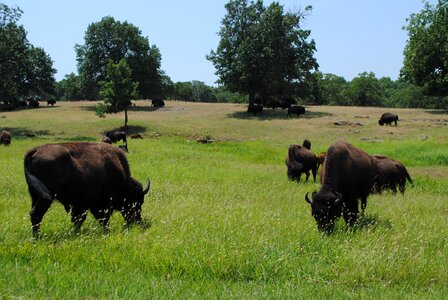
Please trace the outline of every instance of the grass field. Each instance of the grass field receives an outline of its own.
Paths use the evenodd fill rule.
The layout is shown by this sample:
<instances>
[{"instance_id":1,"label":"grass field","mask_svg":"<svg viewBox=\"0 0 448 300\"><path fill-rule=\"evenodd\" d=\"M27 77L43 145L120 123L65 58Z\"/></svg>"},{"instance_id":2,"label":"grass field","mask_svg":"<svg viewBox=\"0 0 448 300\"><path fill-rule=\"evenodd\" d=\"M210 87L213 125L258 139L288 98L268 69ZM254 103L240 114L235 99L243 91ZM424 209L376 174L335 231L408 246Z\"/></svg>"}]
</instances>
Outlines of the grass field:
<instances>
[{"instance_id":1,"label":"grass field","mask_svg":"<svg viewBox=\"0 0 448 300\"><path fill-rule=\"evenodd\" d=\"M164 109L150 110L148 101L138 101L129 113L130 132L143 134L144 140L129 140L129 159L133 176L143 182L149 175L152 188L143 207L144 225L125 228L122 217L117 213L112 217L110 233L105 234L90 214L78 235L73 232L69 217L59 203L54 203L42 222L42 239L32 243L29 217L30 201L23 172L23 157L26 151L40 144L68 141L100 141L102 132L122 126L123 114L109 115L105 120L95 117L90 102L57 103L55 107L0 113L0 129L7 128L13 133L12 146L0 148L0 298L105 298L147 299L152 298L258 298L329 299L339 298L414 299L448 299L448 112L402 109L393 110L401 119L397 127L378 126L377 121L384 108L324 107L307 107L307 113L299 118L287 118L285 111L266 111L263 116L247 116L243 104L205 104L167 101ZM318 181L297 184L287 179L284 160L289 144L302 142L304 138L311 139L313 152L325 151L336 140L345 140L372 154L384 154L404 162L414 181L414 186L408 185L404 196L387 193L369 197L366 213L355 232L347 231L343 220L338 221L335 233L328 236L318 233L304 194L319 189ZM212 137L212 144L196 143L196 137ZM342 121L351 122L341 127L333 123Z\"/></svg>"}]
</instances>

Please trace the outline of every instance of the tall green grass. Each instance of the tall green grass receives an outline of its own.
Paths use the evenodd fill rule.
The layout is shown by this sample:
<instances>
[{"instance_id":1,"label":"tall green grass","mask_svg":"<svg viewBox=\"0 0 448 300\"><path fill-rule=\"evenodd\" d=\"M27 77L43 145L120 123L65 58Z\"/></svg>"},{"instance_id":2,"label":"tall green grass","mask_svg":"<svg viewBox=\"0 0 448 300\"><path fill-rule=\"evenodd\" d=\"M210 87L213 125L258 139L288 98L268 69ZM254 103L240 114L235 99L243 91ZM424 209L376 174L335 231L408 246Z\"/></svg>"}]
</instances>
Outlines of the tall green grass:
<instances>
[{"instance_id":1,"label":"tall green grass","mask_svg":"<svg viewBox=\"0 0 448 300\"><path fill-rule=\"evenodd\" d=\"M112 216L110 232L106 234L90 214L79 233L73 233L69 217L61 205L55 202L42 221L42 239L32 242L29 215L30 201L23 173L23 156L28 149L46 142L59 142L63 135L46 135L34 139L16 138L10 147L0 147L0 297L45 298L311 298L445 299L448 294L448 227L446 223L448 212L448 181L444 160L447 143L414 141L374 143L352 142L370 153L382 153L402 160L408 167L415 183L408 187L404 196L387 193L369 197L367 210L356 231L347 231L342 220L338 222L335 232L329 236L318 233L304 194L319 189L318 180L296 183L287 180L284 159L288 143L280 140L273 143L262 138L246 141L219 141L205 146L180 136L166 136L129 141L129 159L133 176L141 181L151 177L152 186L143 208L144 225L126 228L119 213ZM98 138L85 130L78 130L77 135L88 140ZM67 135L67 140L79 140ZM423 171L425 167L434 173Z\"/></svg>"}]
</instances>

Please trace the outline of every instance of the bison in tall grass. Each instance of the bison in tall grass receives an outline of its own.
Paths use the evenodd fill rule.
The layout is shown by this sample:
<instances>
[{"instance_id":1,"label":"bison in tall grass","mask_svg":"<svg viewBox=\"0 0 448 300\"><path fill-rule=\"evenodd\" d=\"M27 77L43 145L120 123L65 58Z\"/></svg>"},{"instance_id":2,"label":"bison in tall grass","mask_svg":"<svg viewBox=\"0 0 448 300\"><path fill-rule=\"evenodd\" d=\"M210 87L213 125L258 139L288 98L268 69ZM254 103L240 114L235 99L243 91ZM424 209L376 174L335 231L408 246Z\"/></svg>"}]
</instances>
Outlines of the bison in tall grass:
<instances>
[{"instance_id":1,"label":"bison in tall grass","mask_svg":"<svg viewBox=\"0 0 448 300\"><path fill-rule=\"evenodd\" d=\"M406 179L412 184L412 180L405 166L400 162L386 156L380 155L372 155L373 162L378 174L375 180L373 192L380 193L386 189L390 189L393 193L397 193L397 185L401 193L404 194L406 186Z\"/></svg>"},{"instance_id":2,"label":"bison in tall grass","mask_svg":"<svg viewBox=\"0 0 448 300\"><path fill-rule=\"evenodd\" d=\"M131 177L129 165L124 152L117 147L104 143L72 142L74 143L48 144L39 146L27 152L24 158L24 166L25 176L32 202L30 213L33 234L34 238L38 238L41 220L55 199L62 203L67 212L71 211L71 218L76 230L79 230L89 210L93 215L103 226L107 228L110 217L115 210L119 210L128 224L141 221L141 211L145 196L151 187L149 179L145 188L135 179Z\"/></svg>"},{"instance_id":3,"label":"bison in tall grass","mask_svg":"<svg viewBox=\"0 0 448 300\"><path fill-rule=\"evenodd\" d=\"M290 145L288 149L288 153L286 158L285 163L287 167L287 175L289 179L294 180L299 182L301 177L302 172L306 174L306 182L308 179L311 171L313 175L313 180L315 181L317 170L317 161L315 155L309 150L306 147L298 145Z\"/></svg>"}]
</instances>

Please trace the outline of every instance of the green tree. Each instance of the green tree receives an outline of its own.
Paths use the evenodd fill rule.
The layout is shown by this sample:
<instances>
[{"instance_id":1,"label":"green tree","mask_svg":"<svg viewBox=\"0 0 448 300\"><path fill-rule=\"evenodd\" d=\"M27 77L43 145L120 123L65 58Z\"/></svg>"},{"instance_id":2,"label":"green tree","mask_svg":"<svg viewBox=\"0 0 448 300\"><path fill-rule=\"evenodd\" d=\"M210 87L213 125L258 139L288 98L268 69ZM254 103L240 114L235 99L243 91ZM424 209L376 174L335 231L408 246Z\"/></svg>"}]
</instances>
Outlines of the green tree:
<instances>
[{"instance_id":1,"label":"green tree","mask_svg":"<svg viewBox=\"0 0 448 300\"><path fill-rule=\"evenodd\" d=\"M55 82L54 75L56 71L53 67L53 62L47 53L41 48L35 47L29 43L24 27L17 24L23 12L18 8L11 8L0 2L0 101L7 103L11 103L23 96L50 94L54 93L54 86Z\"/></svg>"},{"instance_id":2,"label":"green tree","mask_svg":"<svg viewBox=\"0 0 448 300\"><path fill-rule=\"evenodd\" d=\"M125 119L124 124L127 128L128 120L128 108L131 104L131 99L135 98L137 95L138 82L131 81L131 70L124 58L117 63L114 63L111 59L106 68L106 76L105 80L99 82L100 88L100 97L104 100L104 104L97 106L96 114L100 116L104 116L104 112L111 113L116 113L124 110L125 114Z\"/></svg>"},{"instance_id":3,"label":"green tree","mask_svg":"<svg viewBox=\"0 0 448 300\"><path fill-rule=\"evenodd\" d=\"M117 64L121 59L125 59L131 70L131 80L139 83L138 92L141 97L147 98L162 97L163 90L162 80L164 73L160 70L161 62L161 55L158 49L155 45L150 45L147 37L143 37L139 28L130 23L117 21L112 17L105 17L99 22L90 24L87 29L84 39L84 44L75 46L79 73L82 79L85 94L89 99L94 99L98 98L99 82L105 79L106 75L106 67L110 59Z\"/></svg>"},{"instance_id":4,"label":"green tree","mask_svg":"<svg viewBox=\"0 0 448 300\"><path fill-rule=\"evenodd\" d=\"M408 33L408 39L404 51L404 63L401 72L401 76L409 82L423 87L426 94L438 96L448 96L448 0L438 0L437 5L431 5L428 1L424 1L424 7L421 12L411 15L407 21L406 29Z\"/></svg>"},{"instance_id":5,"label":"green tree","mask_svg":"<svg viewBox=\"0 0 448 300\"><path fill-rule=\"evenodd\" d=\"M86 99L82 92L82 83L80 75L75 75L73 72L69 74L65 75L64 79L56 83L56 92L58 99L63 100L79 100Z\"/></svg>"},{"instance_id":6,"label":"green tree","mask_svg":"<svg viewBox=\"0 0 448 300\"><path fill-rule=\"evenodd\" d=\"M337 105L348 105L349 102L344 93L345 89L347 88L348 84L344 77L329 73L325 73L327 74L322 74L318 75L318 82L321 94L322 100L322 104Z\"/></svg>"},{"instance_id":7,"label":"green tree","mask_svg":"<svg viewBox=\"0 0 448 300\"><path fill-rule=\"evenodd\" d=\"M373 72L363 72L358 75L358 77L353 78L349 85L343 94L350 100L350 105L357 106L381 106L383 98L383 92L380 84L378 80Z\"/></svg>"},{"instance_id":8,"label":"green tree","mask_svg":"<svg viewBox=\"0 0 448 300\"><path fill-rule=\"evenodd\" d=\"M240 92L249 96L249 105L253 105L256 94L282 96L289 96L295 93L300 86L308 77L311 71L318 66L313 56L315 49L314 41L307 42L311 31L300 29L300 23L305 14L300 12L296 13L284 13L282 6L275 2L266 8L261 0L249 3L248 0L231 0L225 6L227 12L222 21L221 29L219 33L220 41L216 51L211 51L207 58L214 64L220 83L224 85L232 92ZM310 11L311 7L307 7L306 11Z\"/></svg>"}]
</instances>

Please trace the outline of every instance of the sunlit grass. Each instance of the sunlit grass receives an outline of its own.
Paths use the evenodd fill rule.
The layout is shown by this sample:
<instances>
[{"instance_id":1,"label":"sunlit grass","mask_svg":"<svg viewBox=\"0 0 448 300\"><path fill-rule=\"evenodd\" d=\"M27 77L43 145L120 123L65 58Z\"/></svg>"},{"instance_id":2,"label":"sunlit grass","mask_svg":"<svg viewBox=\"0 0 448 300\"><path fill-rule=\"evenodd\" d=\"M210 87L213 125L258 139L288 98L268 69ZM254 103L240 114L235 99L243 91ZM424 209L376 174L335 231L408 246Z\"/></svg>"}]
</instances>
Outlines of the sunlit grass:
<instances>
[{"instance_id":1,"label":"sunlit grass","mask_svg":"<svg viewBox=\"0 0 448 300\"><path fill-rule=\"evenodd\" d=\"M32 243L29 217L30 201L23 173L23 157L26 151L42 143L84 140L100 140L102 132L122 125L122 115L108 116L105 120L95 118L91 110L80 108L91 103L64 103L56 108L0 114L0 127L14 128L16 134L10 147L0 147L0 297L49 298L347 298L409 299L446 298L448 293L448 226L448 191L446 127L434 127L429 130L423 126L427 119L447 117L418 110L403 110L398 113L405 120L396 127L377 127L375 116L382 109L368 108L311 107L317 118L285 119L280 111L270 112L267 119L240 116L241 106L167 102L167 110L152 111L144 110L130 112L130 128L142 133L146 139L129 141L129 159L133 176L141 181L151 178L152 188L143 208L144 226L125 227L121 215L114 213L109 234L89 215L79 234L73 232L69 217L61 205L55 202L42 222L42 239ZM318 181L297 184L287 180L284 159L288 144L299 143L306 137L312 141L312 149L317 152L324 150L335 140L342 138L372 153L383 153L406 163L415 185L408 185L405 195L388 193L369 197L367 209L355 232L347 231L342 220L338 222L334 233L328 236L318 233L304 194L319 189ZM356 115L371 115L371 119L361 119L365 124L357 133L331 125L333 119L354 120ZM211 135L216 142L205 145L189 140L193 134ZM29 130L35 132L38 137L28 139L23 133ZM370 142L360 139L380 137L384 142ZM427 135L430 139L420 140L419 135Z\"/></svg>"}]
</instances>

